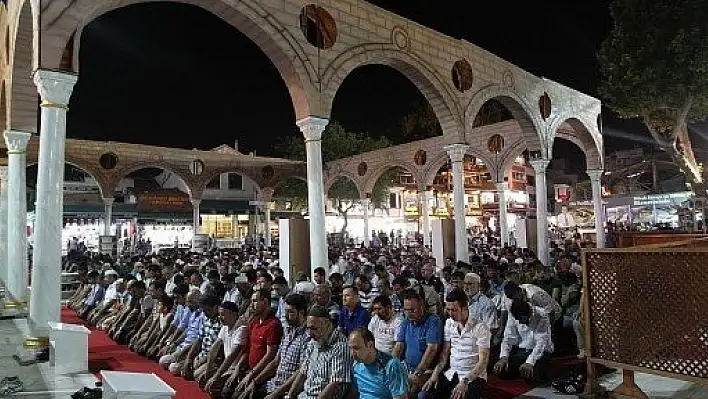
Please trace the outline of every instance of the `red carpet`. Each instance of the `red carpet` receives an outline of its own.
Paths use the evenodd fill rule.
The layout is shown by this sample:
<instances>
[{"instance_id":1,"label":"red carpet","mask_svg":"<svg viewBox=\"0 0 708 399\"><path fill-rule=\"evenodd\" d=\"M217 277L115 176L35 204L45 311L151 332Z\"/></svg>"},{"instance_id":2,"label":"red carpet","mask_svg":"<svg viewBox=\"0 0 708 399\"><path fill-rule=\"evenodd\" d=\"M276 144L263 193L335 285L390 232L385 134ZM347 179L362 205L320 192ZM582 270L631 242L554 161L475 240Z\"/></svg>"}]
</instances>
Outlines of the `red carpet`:
<instances>
[{"instance_id":1,"label":"red carpet","mask_svg":"<svg viewBox=\"0 0 708 399\"><path fill-rule=\"evenodd\" d=\"M177 399L192 399L209 398L209 396L199 389L196 383L192 381L186 381L180 377L176 377L161 368L157 363L142 357L131 351L125 346L118 345L104 332L87 326L92 332L89 336L89 368L100 380L100 370L107 370L148 373L154 373L175 390ZM62 322L66 323L86 325L72 310L63 307L61 316Z\"/></svg>"}]
</instances>

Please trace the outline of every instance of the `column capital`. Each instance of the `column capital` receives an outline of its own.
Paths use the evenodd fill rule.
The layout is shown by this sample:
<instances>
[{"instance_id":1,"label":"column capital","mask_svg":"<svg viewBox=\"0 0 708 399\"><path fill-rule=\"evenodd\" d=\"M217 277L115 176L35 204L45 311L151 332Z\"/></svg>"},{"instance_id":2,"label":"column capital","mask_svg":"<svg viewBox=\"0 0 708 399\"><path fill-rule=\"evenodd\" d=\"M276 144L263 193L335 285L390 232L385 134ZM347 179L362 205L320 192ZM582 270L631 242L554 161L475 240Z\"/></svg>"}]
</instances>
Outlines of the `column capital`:
<instances>
[{"instance_id":1,"label":"column capital","mask_svg":"<svg viewBox=\"0 0 708 399\"><path fill-rule=\"evenodd\" d=\"M8 166L0 166L0 181L5 182L7 182L8 178Z\"/></svg>"},{"instance_id":2,"label":"column capital","mask_svg":"<svg viewBox=\"0 0 708 399\"><path fill-rule=\"evenodd\" d=\"M190 202L194 207L198 207L199 206L201 202L201 198L190 198Z\"/></svg>"},{"instance_id":3,"label":"column capital","mask_svg":"<svg viewBox=\"0 0 708 399\"><path fill-rule=\"evenodd\" d=\"M448 145L444 147L445 150L448 154L452 162L462 162L463 158L467 151L470 147L469 145L458 143L460 144L456 144Z\"/></svg>"},{"instance_id":4,"label":"column capital","mask_svg":"<svg viewBox=\"0 0 708 399\"><path fill-rule=\"evenodd\" d=\"M497 182L496 184L495 182L496 189L499 191L503 191L507 190L507 183L505 182Z\"/></svg>"},{"instance_id":5,"label":"column capital","mask_svg":"<svg viewBox=\"0 0 708 399\"><path fill-rule=\"evenodd\" d=\"M602 177L604 174L604 170L600 169L590 169L586 171L586 172L590 178L591 182L600 182Z\"/></svg>"},{"instance_id":6,"label":"column capital","mask_svg":"<svg viewBox=\"0 0 708 399\"><path fill-rule=\"evenodd\" d=\"M114 203L115 199L116 198L110 197L104 197L102 198L104 205L112 205Z\"/></svg>"},{"instance_id":7,"label":"column capital","mask_svg":"<svg viewBox=\"0 0 708 399\"><path fill-rule=\"evenodd\" d=\"M547 168L550 163L550 160L546 159L534 159L536 160L531 160L530 163L532 166L536 174L540 174L545 173Z\"/></svg>"},{"instance_id":8,"label":"column capital","mask_svg":"<svg viewBox=\"0 0 708 399\"><path fill-rule=\"evenodd\" d=\"M6 130L4 133L5 141L8 151L8 155L17 154L26 154L26 149L32 134L27 132L18 131L12 130Z\"/></svg>"},{"instance_id":9,"label":"column capital","mask_svg":"<svg viewBox=\"0 0 708 399\"><path fill-rule=\"evenodd\" d=\"M274 192L274 188L270 187L265 187L261 189L260 193L260 197L261 201L270 203Z\"/></svg>"},{"instance_id":10,"label":"column capital","mask_svg":"<svg viewBox=\"0 0 708 399\"><path fill-rule=\"evenodd\" d=\"M371 204L371 199L369 198L362 198L360 201L363 206L367 206Z\"/></svg>"},{"instance_id":11,"label":"column capital","mask_svg":"<svg viewBox=\"0 0 708 399\"><path fill-rule=\"evenodd\" d=\"M303 134L306 141L320 141L323 133L329 121L328 119L313 116L309 116L300 120L296 122L296 124Z\"/></svg>"},{"instance_id":12,"label":"column capital","mask_svg":"<svg viewBox=\"0 0 708 399\"><path fill-rule=\"evenodd\" d=\"M68 104L75 85L78 79L77 75L69 73L43 69L38 69L34 74L33 79L42 100L42 107L66 108Z\"/></svg>"}]
</instances>

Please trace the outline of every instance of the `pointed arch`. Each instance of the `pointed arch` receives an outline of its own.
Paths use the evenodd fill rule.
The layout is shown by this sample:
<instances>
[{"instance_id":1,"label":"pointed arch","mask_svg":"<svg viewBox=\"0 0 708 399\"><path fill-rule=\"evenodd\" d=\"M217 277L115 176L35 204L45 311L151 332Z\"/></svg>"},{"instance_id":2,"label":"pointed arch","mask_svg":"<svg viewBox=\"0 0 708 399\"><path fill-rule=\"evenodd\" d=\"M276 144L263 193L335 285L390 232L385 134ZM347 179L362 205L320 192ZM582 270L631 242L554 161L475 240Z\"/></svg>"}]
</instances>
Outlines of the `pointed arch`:
<instances>
[{"instance_id":1,"label":"pointed arch","mask_svg":"<svg viewBox=\"0 0 708 399\"><path fill-rule=\"evenodd\" d=\"M397 161L393 160L389 160L378 167L370 173L368 179L364 183L363 188L365 193L371 193L379 178L386 172L392 169L399 168L403 169L412 174L417 184L421 183L422 177L417 168L413 165L406 162Z\"/></svg>"},{"instance_id":2,"label":"pointed arch","mask_svg":"<svg viewBox=\"0 0 708 399\"><path fill-rule=\"evenodd\" d=\"M80 160L66 159L65 164L69 165L85 173L95 180L99 189L99 193L102 198L108 197L112 197L113 193L108 182L105 178L90 167L83 165ZM37 160L28 160L26 168L39 165Z\"/></svg>"},{"instance_id":3,"label":"pointed arch","mask_svg":"<svg viewBox=\"0 0 708 399\"><path fill-rule=\"evenodd\" d=\"M187 188L190 198L200 198L202 193L196 189L198 189L188 174L188 171L182 171L164 163L152 161L146 161L148 162L133 163L127 166L117 170L113 174L113 187L110 188L115 190L115 186L122 180L132 173L139 170L153 168L162 170L171 173L180 178Z\"/></svg>"},{"instance_id":4,"label":"pointed arch","mask_svg":"<svg viewBox=\"0 0 708 399\"><path fill-rule=\"evenodd\" d=\"M444 136L457 138L461 137L459 111L456 106L457 102L449 86L436 74L435 70L413 54L396 49L394 45L380 44L364 44L353 48L340 54L326 68L323 73L323 92L326 104L324 108L331 110L334 99L339 88L346 77L355 69L360 66L376 64L389 66L401 73L413 83L424 96L434 111L442 129Z\"/></svg>"},{"instance_id":5,"label":"pointed arch","mask_svg":"<svg viewBox=\"0 0 708 399\"><path fill-rule=\"evenodd\" d=\"M11 41L14 45L10 52L11 56L10 64L12 72L9 78L11 92L9 98L10 113L8 127L18 130L34 133L38 133L38 125L37 121L39 102L39 96L32 76L37 66L38 42L39 38L37 36L38 17L32 0L24 0L15 25L14 40Z\"/></svg>"},{"instance_id":6,"label":"pointed arch","mask_svg":"<svg viewBox=\"0 0 708 399\"><path fill-rule=\"evenodd\" d=\"M423 173L423 181L427 187L428 186L432 185L435 177L438 173L441 168L450 161L449 155L446 152L442 151L429 163L427 167ZM492 163L490 159L475 149L473 148L469 148L466 154L473 156L483 161L487 165L491 165Z\"/></svg>"},{"instance_id":7,"label":"pointed arch","mask_svg":"<svg viewBox=\"0 0 708 399\"><path fill-rule=\"evenodd\" d=\"M531 106L521 97L514 90L496 85L489 85L477 92L468 105L465 112L465 123L466 129L471 129L475 119L480 110L485 103L490 100L495 100L503 105L509 110L521 128L522 134L528 148L533 151L537 150L545 152L546 148L541 137L543 123L541 122Z\"/></svg>"},{"instance_id":8,"label":"pointed arch","mask_svg":"<svg viewBox=\"0 0 708 399\"><path fill-rule=\"evenodd\" d=\"M586 154L586 169L603 169L604 165L604 155L602 138L599 134L593 134L590 125L577 116L561 115L551 124L550 130L553 134L553 139L560 138L570 141L579 147ZM552 146L549 149L549 158L553 157Z\"/></svg>"},{"instance_id":9,"label":"pointed arch","mask_svg":"<svg viewBox=\"0 0 708 399\"><path fill-rule=\"evenodd\" d=\"M217 0L169 0L174 3L192 5L203 9L224 20L245 35L258 46L274 65L279 72L290 94L297 120L322 113L315 108L317 104L310 101L313 91L311 82L315 80L316 73L300 43L277 19L268 16L267 12L256 2ZM52 39L43 41L41 57L42 67L58 68L65 48L72 35L76 32L75 42L80 43L80 35L86 25L102 15L114 10L131 5L151 2L155 0L77 0L64 4L49 5L43 15L42 26L45 36Z\"/></svg>"},{"instance_id":10,"label":"pointed arch","mask_svg":"<svg viewBox=\"0 0 708 399\"><path fill-rule=\"evenodd\" d=\"M235 167L224 167L212 169L200 176L200 181L196 184L195 191L202 192L205 190L207 185L214 179L226 173L235 173L239 175L243 178L247 180L254 186L256 193L260 195L262 192L263 188L250 174L245 171Z\"/></svg>"},{"instance_id":11,"label":"pointed arch","mask_svg":"<svg viewBox=\"0 0 708 399\"><path fill-rule=\"evenodd\" d=\"M363 189L361 184L355 175L347 170L341 170L332 176L327 178L324 185L324 191L325 197L334 183L341 178L345 178L351 181L356 187L360 197L364 196L365 192Z\"/></svg>"}]
</instances>

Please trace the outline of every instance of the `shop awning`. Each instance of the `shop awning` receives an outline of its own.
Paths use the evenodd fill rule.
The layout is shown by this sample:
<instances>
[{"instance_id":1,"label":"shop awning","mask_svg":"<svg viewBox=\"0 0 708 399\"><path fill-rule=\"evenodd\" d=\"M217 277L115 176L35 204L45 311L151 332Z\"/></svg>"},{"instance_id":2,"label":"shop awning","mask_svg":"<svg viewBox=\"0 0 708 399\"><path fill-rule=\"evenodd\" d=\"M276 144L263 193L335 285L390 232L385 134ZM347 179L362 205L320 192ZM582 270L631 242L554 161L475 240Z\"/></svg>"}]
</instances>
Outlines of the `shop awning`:
<instances>
[{"instance_id":1,"label":"shop awning","mask_svg":"<svg viewBox=\"0 0 708 399\"><path fill-rule=\"evenodd\" d=\"M200 214L245 214L254 209L254 207L250 205L248 200L217 200L203 199L200 204Z\"/></svg>"}]
</instances>

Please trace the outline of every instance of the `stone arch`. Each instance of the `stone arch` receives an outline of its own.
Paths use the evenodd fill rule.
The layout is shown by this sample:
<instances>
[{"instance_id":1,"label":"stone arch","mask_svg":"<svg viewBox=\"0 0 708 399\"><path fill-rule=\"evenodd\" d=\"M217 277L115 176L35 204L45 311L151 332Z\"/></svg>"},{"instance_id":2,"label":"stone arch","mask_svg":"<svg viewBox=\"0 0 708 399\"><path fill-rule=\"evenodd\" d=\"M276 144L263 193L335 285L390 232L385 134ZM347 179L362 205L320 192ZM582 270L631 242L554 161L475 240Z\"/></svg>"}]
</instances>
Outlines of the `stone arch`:
<instances>
[{"instance_id":1,"label":"stone arch","mask_svg":"<svg viewBox=\"0 0 708 399\"><path fill-rule=\"evenodd\" d=\"M473 97L466 109L465 114L465 125L467 129L471 129L475 119L480 110L485 103L490 100L496 100L509 110L521 128L522 134L528 148L533 151L541 151L545 154L546 146L541 138L543 130L542 129L543 123L538 119L537 112L532 111L536 108L531 106L517 93L514 90L496 85L490 85L478 91Z\"/></svg>"},{"instance_id":2,"label":"stone arch","mask_svg":"<svg viewBox=\"0 0 708 399\"><path fill-rule=\"evenodd\" d=\"M10 111L8 126L13 129L34 133L38 132L37 126L38 100L39 96L33 80L33 74L37 65L38 43L37 26L38 16L32 3L36 0L24 0L15 23L15 36L11 43L15 43L11 52L11 68L12 72L9 78L10 90L11 90L9 99Z\"/></svg>"},{"instance_id":3,"label":"stone arch","mask_svg":"<svg viewBox=\"0 0 708 399\"><path fill-rule=\"evenodd\" d=\"M598 139L592 134L588 124L577 117L572 116L560 115L551 125L552 139L561 138L570 141L579 147L586 154L586 169L603 169L604 164L602 139L598 135ZM553 157L552 150L552 140L549 146L549 159Z\"/></svg>"},{"instance_id":4,"label":"stone arch","mask_svg":"<svg viewBox=\"0 0 708 399\"><path fill-rule=\"evenodd\" d=\"M344 177L351 181L356 187L360 195L360 197L364 197L365 192L356 176L348 170L341 170L326 180L324 186L324 192L326 197L332 185L340 178Z\"/></svg>"},{"instance_id":5,"label":"stone arch","mask_svg":"<svg viewBox=\"0 0 708 399\"><path fill-rule=\"evenodd\" d=\"M165 163L150 161L147 162L133 163L120 169L115 170L112 174L111 190L115 190L115 188L121 180L125 178L130 174L138 170L152 168L161 169L177 176L181 179L187 188L190 198L201 198L201 191L199 191L199 187L195 185L193 181L188 174L189 172L174 168L174 166Z\"/></svg>"},{"instance_id":6,"label":"stone arch","mask_svg":"<svg viewBox=\"0 0 708 399\"><path fill-rule=\"evenodd\" d=\"M195 183L195 191L202 192L205 190L207 185L215 178L225 173L234 173L238 174L253 184L258 194L262 194L261 193L263 189L262 184L255 179L248 173L245 171L235 167L226 167L222 168L212 169L206 172L202 175L197 183Z\"/></svg>"},{"instance_id":7,"label":"stone arch","mask_svg":"<svg viewBox=\"0 0 708 399\"><path fill-rule=\"evenodd\" d=\"M523 153L526 149L526 143L522 140L518 140L511 145L504 151L503 160L500 170L503 172L502 176L507 176L512 167L514 163L516 158Z\"/></svg>"},{"instance_id":8,"label":"stone arch","mask_svg":"<svg viewBox=\"0 0 708 399\"><path fill-rule=\"evenodd\" d=\"M204 9L230 24L241 32L257 45L274 65L279 72L290 94L297 120L321 113L313 107L318 105L310 101L313 96L311 82L315 81L316 73L304 50L300 45L300 41L291 34L289 30L276 19L271 17L257 2L247 1L236 2L225 0L168 0L173 3L192 5ZM156 0L108 0L97 2L93 0L76 0L63 10L48 8L43 19L43 27L46 31L45 36L53 38L42 48L41 61L43 67L58 68L62 54L72 34L76 31L75 43L80 43L80 36L85 26L95 19L111 11L130 5L152 2ZM80 66L76 61L76 70ZM75 51L80 48L75 44Z\"/></svg>"},{"instance_id":9,"label":"stone arch","mask_svg":"<svg viewBox=\"0 0 708 399\"><path fill-rule=\"evenodd\" d=\"M363 185L364 193L371 193L375 185L384 172L396 168L402 168L413 175L418 185L423 179L418 169L409 163L397 161L387 161L371 172L368 178Z\"/></svg>"},{"instance_id":10,"label":"stone arch","mask_svg":"<svg viewBox=\"0 0 708 399\"><path fill-rule=\"evenodd\" d=\"M434 111L442 129L444 137L461 137L459 111L456 105L455 97L450 88L440 76L429 66L425 62L414 55L397 49L394 45L366 44L351 49L338 55L326 68L323 73L323 91L326 110L331 110L334 99L339 88L346 77L357 67L374 64L386 65L401 73L413 83L424 96Z\"/></svg>"},{"instance_id":11,"label":"stone arch","mask_svg":"<svg viewBox=\"0 0 708 399\"><path fill-rule=\"evenodd\" d=\"M79 160L67 159L65 163L84 172L92 177L96 181L99 188L99 192L102 198L106 198L106 194L109 198L113 196L113 192L107 179L95 170L89 166L84 164ZM27 160L26 168L33 166L38 165L38 161L32 160Z\"/></svg>"},{"instance_id":12,"label":"stone arch","mask_svg":"<svg viewBox=\"0 0 708 399\"><path fill-rule=\"evenodd\" d=\"M443 151L433 160L429 162L427 167L423 173L423 180L426 186L429 186L433 184L434 179L438 172L444 165L450 161L449 155ZM488 157L482 154L474 148L469 148L467 154L475 157L480 159L487 164L492 164Z\"/></svg>"}]
</instances>

